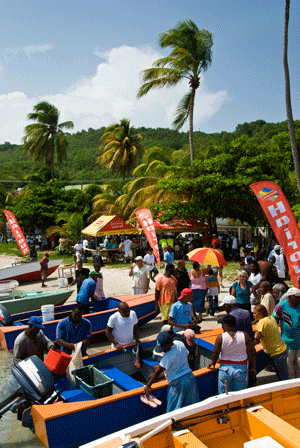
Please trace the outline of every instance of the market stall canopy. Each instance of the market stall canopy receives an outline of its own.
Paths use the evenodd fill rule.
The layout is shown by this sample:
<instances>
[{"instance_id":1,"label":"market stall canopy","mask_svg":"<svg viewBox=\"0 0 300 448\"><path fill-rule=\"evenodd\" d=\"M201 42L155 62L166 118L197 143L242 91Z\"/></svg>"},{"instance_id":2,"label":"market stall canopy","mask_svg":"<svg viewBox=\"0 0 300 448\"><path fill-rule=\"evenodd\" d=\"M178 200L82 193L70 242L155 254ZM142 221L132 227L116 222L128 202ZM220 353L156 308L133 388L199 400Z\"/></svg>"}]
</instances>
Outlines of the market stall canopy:
<instances>
[{"instance_id":1,"label":"market stall canopy","mask_svg":"<svg viewBox=\"0 0 300 448\"><path fill-rule=\"evenodd\" d=\"M93 236L111 235L126 234L132 234L139 233L137 229L127 224L124 220L119 217L115 215L110 216L102 215L86 228L82 230L82 234Z\"/></svg>"},{"instance_id":2,"label":"market stall canopy","mask_svg":"<svg viewBox=\"0 0 300 448\"><path fill-rule=\"evenodd\" d=\"M156 233L165 233L186 232L199 232L208 231L209 226L197 220L190 218L184 219L180 219L174 218L173 220L164 223L160 223L159 219L153 220ZM140 225L137 221L136 227L141 231Z\"/></svg>"}]
</instances>

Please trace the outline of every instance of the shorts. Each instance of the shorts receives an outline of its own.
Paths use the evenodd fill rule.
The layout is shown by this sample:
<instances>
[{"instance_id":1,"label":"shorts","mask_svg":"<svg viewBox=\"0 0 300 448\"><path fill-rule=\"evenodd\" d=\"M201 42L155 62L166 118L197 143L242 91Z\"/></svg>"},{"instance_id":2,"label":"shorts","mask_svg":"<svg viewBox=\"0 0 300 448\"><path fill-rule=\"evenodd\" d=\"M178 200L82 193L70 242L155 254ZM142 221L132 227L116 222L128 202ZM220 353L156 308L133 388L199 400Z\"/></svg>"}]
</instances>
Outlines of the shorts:
<instances>
[{"instance_id":1,"label":"shorts","mask_svg":"<svg viewBox=\"0 0 300 448\"><path fill-rule=\"evenodd\" d=\"M132 250L128 250L130 251L125 251L125 255L124 253L125 258L132 258L133 256Z\"/></svg>"},{"instance_id":2,"label":"shorts","mask_svg":"<svg viewBox=\"0 0 300 448\"><path fill-rule=\"evenodd\" d=\"M172 304L174 303L166 303L159 305L159 306L162 317L162 320L168 320L169 314L171 310Z\"/></svg>"},{"instance_id":3,"label":"shorts","mask_svg":"<svg viewBox=\"0 0 300 448\"><path fill-rule=\"evenodd\" d=\"M159 272L156 266L154 266L152 270L150 272L154 274L155 275L157 275Z\"/></svg>"},{"instance_id":4,"label":"shorts","mask_svg":"<svg viewBox=\"0 0 300 448\"><path fill-rule=\"evenodd\" d=\"M42 266L41 273L41 278L42 280L46 280L47 278L48 269L47 268L43 268Z\"/></svg>"}]
</instances>

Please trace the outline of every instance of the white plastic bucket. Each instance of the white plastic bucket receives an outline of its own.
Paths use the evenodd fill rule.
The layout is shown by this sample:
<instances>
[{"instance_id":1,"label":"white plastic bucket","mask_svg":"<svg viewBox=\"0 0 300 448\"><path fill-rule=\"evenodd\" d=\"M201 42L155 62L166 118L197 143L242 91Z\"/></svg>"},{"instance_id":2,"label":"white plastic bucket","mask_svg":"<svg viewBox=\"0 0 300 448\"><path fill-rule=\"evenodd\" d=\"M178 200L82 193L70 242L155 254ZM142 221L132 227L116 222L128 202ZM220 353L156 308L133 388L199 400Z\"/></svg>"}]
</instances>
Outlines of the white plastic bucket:
<instances>
[{"instance_id":1,"label":"white plastic bucket","mask_svg":"<svg viewBox=\"0 0 300 448\"><path fill-rule=\"evenodd\" d=\"M48 305L42 305L41 308L43 320L43 322L46 322L54 320L54 305L52 304Z\"/></svg>"},{"instance_id":2,"label":"white plastic bucket","mask_svg":"<svg viewBox=\"0 0 300 448\"><path fill-rule=\"evenodd\" d=\"M58 287L63 288L65 287L65 282L64 280L66 279L62 278L58 278Z\"/></svg>"}]
</instances>

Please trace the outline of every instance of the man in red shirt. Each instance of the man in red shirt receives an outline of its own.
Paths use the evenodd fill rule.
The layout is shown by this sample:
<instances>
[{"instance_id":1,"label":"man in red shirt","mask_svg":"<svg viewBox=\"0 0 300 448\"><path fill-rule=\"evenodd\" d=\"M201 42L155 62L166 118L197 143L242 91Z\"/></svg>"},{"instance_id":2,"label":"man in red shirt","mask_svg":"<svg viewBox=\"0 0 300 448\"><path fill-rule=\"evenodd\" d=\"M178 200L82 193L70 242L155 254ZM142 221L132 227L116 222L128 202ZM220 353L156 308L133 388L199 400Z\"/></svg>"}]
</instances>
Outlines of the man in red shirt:
<instances>
[{"instance_id":1,"label":"man in red shirt","mask_svg":"<svg viewBox=\"0 0 300 448\"><path fill-rule=\"evenodd\" d=\"M45 255L40 262L41 268L41 273L42 285L40 286L44 287L46 286L45 283L45 281L47 277L48 270L49 254L50 253L46 252Z\"/></svg>"},{"instance_id":2,"label":"man in red shirt","mask_svg":"<svg viewBox=\"0 0 300 448\"><path fill-rule=\"evenodd\" d=\"M213 234L213 237L211 241L211 244L214 249L216 249L216 245L219 244L220 246L220 241L216 234Z\"/></svg>"}]
</instances>

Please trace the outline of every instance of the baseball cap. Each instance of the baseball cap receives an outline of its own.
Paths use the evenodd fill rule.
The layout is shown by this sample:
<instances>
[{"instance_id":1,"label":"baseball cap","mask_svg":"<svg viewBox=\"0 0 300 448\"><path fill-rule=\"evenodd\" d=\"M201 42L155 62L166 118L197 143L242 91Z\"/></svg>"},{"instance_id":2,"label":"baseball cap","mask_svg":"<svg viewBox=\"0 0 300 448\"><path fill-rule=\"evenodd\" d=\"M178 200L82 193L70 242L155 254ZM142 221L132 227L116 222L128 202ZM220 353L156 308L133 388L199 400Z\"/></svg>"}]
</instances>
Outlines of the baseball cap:
<instances>
[{"instance_id":1,"label":"baseball cap","mask_svg":"<svg viewBox=\"0 0 300 448\"><path fill-rule=\"evenodd\" d=\"M160 332L165 331L163 332L168 332L172 330L172 326L167 324L166 324L162 326Z\"/></svg>"},{"instance_id":2,"label":"baseball cap","mask_svg":"<svg viewBox=\"0 0 300 448\"><path fill-rule=\"evenodd\" d=\"M49 257L50 256L49 252L45 252L45 256Z\"/></svg>"},{"instance_id":3,"label":"baseball cap","mask_svg":"<svg viewBox=\"0 0 300 448\"><path fill-rule=\"evenodd\" d=\"M138 261L143 261L143 257L142 256L138 256L133 260Z\"/></svg>"},{"instance_id":4,"label":"baseball cap","mask_svg":"<svg viewBox=\"0 0 300 448\"><path fill-rule=\"evenodd\" d=\"M196 345L195 344L195 333L194 331L190 329L186 329L184 332L184 335L186 339L187 345L192 346Z\"/></svg>"},{"instance_id":5,"label":"baseball cap","mask_svg":"<svg viewBox=\"0 0 300 448\"><path fill-rule=\"evenodd\" d=\"M281 250L281 246L279 245L275 245L274 248L275 252L277 250Z\"/></svg>"},{"instance_id":6,"label":"baseball cap","mask_svg":"<svg viewBox=\"0 0 300 448\"><path fill-rule=\"evenodd\" d=\"M173 249L171 245L167 245L166 249L168 250Z\"/></svg>"},{"instance_id":7,"label":"baseball cap","mask_svg":"<svg viewBox=\"0 0 300 448\"><path fill-rule=\"evenodd\" d=\"M255 259L253 257L249 255L249 256L246 257L247 264L248 263L249 263L253 261Z\"/></svg>"},{"instance_id":8,"label":"baseball cap","mask_svg":"<svg viewBox=\"0 0 300 448\"><path fill-rule=\"evenodd\" d=\"M234 296L230 295L226 296L225 296L219 306L221 307L225 305L226 304L233 305L237 303L236 298Z\"/></svg>"},{"instance_id":9,"label":"baseball cap","mask_svg":"<svg viewBox=\"0 0 300 448\"><path fill-rule=\"evenodd\" d=\"M94 270L93 270L89 273L89 277L90 277L94 275L99 275L99 273Z\"/></svg>"},{"instance_id":10,"label":"baseball cap","mask_svg":"<svg viewBox=\"0 0 300 448\"><path fill-rule=\"evenodd\" d=\"M300 296L300 290L294 287L291 287L291 289L290 287L286 293L287 296L292 296L292 295L296 296Z\"/></svg>"},{"instance_id":11,"label":"baseball cap","mask_svg":"<svg viewBox=\"0 0 300 448\"><path fill-rule=\"evenodd\" d=\"M44 328L43 324L42 326L43 320L41 317L35 316L31 316L28 321L28 324L34 325L36 327L42 330L44 329Z\"/></svg>"},{"instance_id":12,"label":"baseball cap","mask_svg":"<svg viewBox=\"0 0 300 448\"><path fill-rule=\"evenodd\" d=\"M181 293L180 297L177 299L180 300L185 297L191 295L193 295L193 290L189 288L184 288Z\"/></svg>"},{"instance_id":13,"label":"baseball cap","mask_svg":"<svg viewBox=\"0 0 300 448\"><path fill-rule=\"evenodd\" d=\"M157 346L162 348L164 352L164 348L172 341L172 337L168 332L162 331L164 332L160 332L157 337L156 344Z\"/></svg>"}]
</instances>

